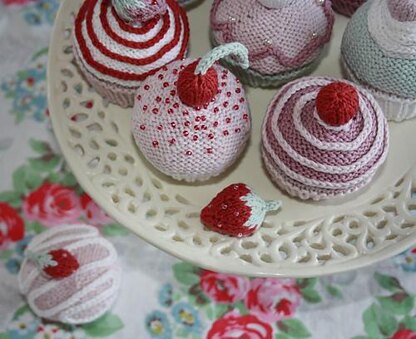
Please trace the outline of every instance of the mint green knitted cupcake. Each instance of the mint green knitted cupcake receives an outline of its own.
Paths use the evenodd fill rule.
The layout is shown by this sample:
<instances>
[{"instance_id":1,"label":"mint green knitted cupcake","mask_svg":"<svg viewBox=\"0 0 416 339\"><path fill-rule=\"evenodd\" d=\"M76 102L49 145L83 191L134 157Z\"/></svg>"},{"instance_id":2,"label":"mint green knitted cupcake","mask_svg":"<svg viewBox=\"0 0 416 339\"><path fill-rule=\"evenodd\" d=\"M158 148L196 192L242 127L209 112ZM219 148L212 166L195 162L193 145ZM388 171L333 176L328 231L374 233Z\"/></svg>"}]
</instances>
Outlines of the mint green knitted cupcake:
<instances>
[{"instance_id":1,"label":"mint green knitted cupcake","mask_svg":"<svg viewBox=\"0 0 416 339\"><path fill-rule=\"evenodd\" d=\"M414 0L376 0L364 4L353 16L344 33L341 50L343 66L347 77L368 89L376 98L389 120L400 121L416 117L416 4Z\"/></svg>"}]
</instances>

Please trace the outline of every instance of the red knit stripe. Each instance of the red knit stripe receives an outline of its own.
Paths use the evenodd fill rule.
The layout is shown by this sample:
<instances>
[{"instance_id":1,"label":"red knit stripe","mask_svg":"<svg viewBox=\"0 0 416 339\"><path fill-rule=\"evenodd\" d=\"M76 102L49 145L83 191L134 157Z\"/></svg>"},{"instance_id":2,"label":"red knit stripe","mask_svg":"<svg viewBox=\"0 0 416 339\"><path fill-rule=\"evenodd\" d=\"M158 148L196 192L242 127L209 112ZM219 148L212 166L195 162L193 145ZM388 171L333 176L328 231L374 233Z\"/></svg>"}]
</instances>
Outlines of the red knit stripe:
<instances>
[{"instance_id":1,"label":"red knit stripe","mask_svg":"<svg viewBox=\"0 0 416 339\"><path fill-rule=\"evenodd\" d=\"M149 40L144 42L136 42L127 40L121 37L116 33L112 29L108 21L107 14L107 10L108 8L103 1L101 4L100 13L100 18L101 24L104 29L105 33L113 40L117 42L122 45L135 49L145 49L150 47L157 43L165 36L169 29L171 25L169 16L167 12L163 19L163 25L161 29L156 36ZM93 6L88 13L87 24L92 26ZM176 5L176 10L172 8L175 18L175 24L177 23L179 15L179 7L180 6ZM175 33L175 38L178 33L178 30ZM169 2L170 0L166 1Z\"/></svg>"},{"instance_id":2,"label":"red knit stripe","mask_svg":"<svg viewBox=\"0 0 416 339\"><path fill-rule=\"evenodd\" d=\"M115 10L113 6L111 6L111 11L113 16L116 20L121 29L127 32L137 34L143 34L147 33L156 26L156 25L159 21L160 17L158 16L146 23L144 26L140 27L135 27L126 23L124 20L119 17ZM102 2L108 1L112 1L110 0L105 0ZM108 5L105 6L108 7Z\"/></svg>"},{"instance_id":3,"label":"red knit stripe","mask_svg":"<svg viewBox=\"0 0 416 339\"><path fill-rule=\"evenodd\" d=\"M160 69L160 67L142 74L136 74L114 70L94 60L87 46L82 33L82 23L85 19L90 4L95 2L93 0L86 0L81 7L75 22L75 37L79 45L83 57L88 65L103 74L126 81L143 81L146 77L155 73ZM189 38L189 25L186 14L183 10L179 9L180 14L184 25L184 37L180 52L174 60L179 60L183 58L187 49ZM157 59L161 56L158 52ZM171 0L167 1L171 3Z\"/></svg>"}]
</instances>

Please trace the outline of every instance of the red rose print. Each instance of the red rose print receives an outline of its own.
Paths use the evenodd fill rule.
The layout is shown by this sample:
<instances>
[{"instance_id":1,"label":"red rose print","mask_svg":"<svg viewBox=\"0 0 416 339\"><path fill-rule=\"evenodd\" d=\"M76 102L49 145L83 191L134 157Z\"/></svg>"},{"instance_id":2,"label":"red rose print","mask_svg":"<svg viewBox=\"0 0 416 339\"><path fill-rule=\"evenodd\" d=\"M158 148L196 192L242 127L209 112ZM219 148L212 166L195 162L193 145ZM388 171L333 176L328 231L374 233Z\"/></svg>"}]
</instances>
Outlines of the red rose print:
<instances>
[{"instance_id":1,"label":"red rose print","mask_svg":"<svg viewBox=\"0 0 416 339\"><path fill-rule=\"evenodd\" d=\"M398 331L390 338L393 339L416 339L416 332L412 331L408 329L403 329Z\"/></svg>"},{"instance_id":2,"label":"red rose print","mask_svg":"<svg viewBox=\"0 0 416 339\"><path fill-rule=\"evenodd\" d=\"M246 307L250 310L250 312L256 315L261 319L268 322L273 322L292 317L299 305L301 300L300 292L294 279L283 279L267 278L265 279L260 278L252 280L250 289L245 300Z\"/></svg>"},{"instance_id":3,"label":"red rose print","mask_svg":"<svg viewBox=\"0 0 416 339\"><path fill-rule=\"evenodd\" d=\"M207 335L207 339L223 339L232 338L255 339L271 339L273 331L269 324L261 321L255 316L250 314L242 316L236 311L232 311L214 322Z\"/></svg>"},{"instance_id":4,"label":"red rose print","mask_svg":"<svg viewBox=\"0 0 416 339\"><path fill-rule=\"evenodd\" d=\"M81 207L80 200L76 193L70 188L57 184L46 182L36 190L32 192L26 197L22 207L27 219L31 221L38 221L45 226L50 227L66 223L73 223L81 216Z\"/></svg>"},{"instance_id":5,"label":"red rose print","mask_svg":"<svg viewBox=\"0 0 416 339\"><path fill-rule=\"evenodd\" d=\"M16 242L20 240L24 237L24 233L25 229L23 220L18 214L16 210L6 203L0 201L0 249L5 248L9 242Z\"/></svg>"},{"instance_id":6,"label":"red rose print","mask_svg":"<svg viewBox=\"0 0 416 339\"><path fill-rule=\"evenodd\" d=\"M83 211L85 217L90 224L96 226L100 226L111 223L112 219L94 202L88 194L84 193L80 198L81 204Z\"/></svg>"},{"instance_id":7,"label":"red rose print","mask_svg":"<svg viewBox=\"0 0 416 339\"><path fill-rule=\"evenodd\" d=\"M33 1L34 0L3 0L4 4L7 5L24 5Z\"/></svg>"},{"instance_id":8,"label":"red rose print","mask_svg":"<svg viewBox=\"0 0 416 339\"><path fill-rule=\"evenodd\" d=\"M202 289L208 296L214 300L219 303L233 303L237 301L242 300L245 296L250 286L249 280L246 278L232 275L228 275L209 271L204 271L201 275L200 284Z\"/></svg>"}]
</instances>

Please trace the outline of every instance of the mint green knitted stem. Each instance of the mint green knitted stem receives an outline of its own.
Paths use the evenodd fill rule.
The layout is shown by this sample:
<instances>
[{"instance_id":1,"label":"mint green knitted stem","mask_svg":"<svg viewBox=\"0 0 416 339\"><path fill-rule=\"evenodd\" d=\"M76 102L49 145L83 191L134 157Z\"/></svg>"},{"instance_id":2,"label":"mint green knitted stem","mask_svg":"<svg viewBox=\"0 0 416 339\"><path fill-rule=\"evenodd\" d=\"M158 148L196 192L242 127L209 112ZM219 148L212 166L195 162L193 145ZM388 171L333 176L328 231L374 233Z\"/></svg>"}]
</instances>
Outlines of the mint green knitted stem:
<instances>
[{"instance_id":1,"label":"mint green knitted stem","mask_svg":"<svg viewBox=\"0 0 416 339\"><path fill-rule=\"evenodd\" d=\"M231 54L238 56L239 60L239 64L241 68L246 69L249 67L248 50L243 44L237 42L233 42L216 47L212 50L200 60L195 70L196 75L200 74L204 75L213 65L217 61Z\"/></svg>"},{"instance_id":2,"label":"mint green knitted stem","mask_svg":"<svg viewBox=\"0 0 416 339\"><path fill-rule=\"evenodd\" d=\"M49 254L38 254L31 251L27 251L25 254L27 258L33 261L40 269L44 269L46 267L53 266L57 266L57 261L53 260L51 255Z\"/></svg>"}]
</instances>

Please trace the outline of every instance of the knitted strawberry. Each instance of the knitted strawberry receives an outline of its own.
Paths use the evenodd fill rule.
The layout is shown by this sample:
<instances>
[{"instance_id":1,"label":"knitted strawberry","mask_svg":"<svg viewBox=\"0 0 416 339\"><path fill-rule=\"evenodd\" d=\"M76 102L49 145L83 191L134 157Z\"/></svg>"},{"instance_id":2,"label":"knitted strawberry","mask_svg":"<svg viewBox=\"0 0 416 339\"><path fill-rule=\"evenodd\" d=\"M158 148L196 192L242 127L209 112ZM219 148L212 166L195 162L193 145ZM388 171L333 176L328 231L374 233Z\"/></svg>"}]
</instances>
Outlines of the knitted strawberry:
<instances>
[{"instance_id":1,"label":"knitted strawberry","mask_svg":"<svg viewBox=\"0 0 416 339\"><path fill-rule=\"evenodd\" d=\"M148 161L160 171L176 179L190 182L207 180L220 174L234 163L243 150L249 138L251 127L250 113L244 89L234 74L216 62L220 59L231 54L237 56L243 67L248 67L248 51L241 43L231 43L215 48L202 58L196 60L188 59L172 62L153 75L147 78L137 92L131 122L132 133L139 148Z\"/></svg>"},{"instance_id":2,"label":"knitted strawberry","mask_svg":"<svg viewBox=\"0 0 416 339\"><path fill-rule=\"evenodd\" d=\"M64 249L55 249L57 250L52 250L45 254L34 253L28 250L27 257L35 262L39 268L41 270L49 276L56 279L65 278L71 275L78 270L79 266L78 260L68 251Z\"/></svg>"},{"instance_id":3,"label":"knitted strawberry","mask_svg":"<svg viewBox=\"0 0 416 339\"><path fill-rule=\"evenodd\" d=\"M277 201L265 201L253 192L250 187L241 183L233 184L227 187L216 196L201 212L201 220L204 225L210 229L219 233L235 237L244 237L252 235L262 224L267 212L279 209L281 202Z\"/></svg>"}]
</instances>

